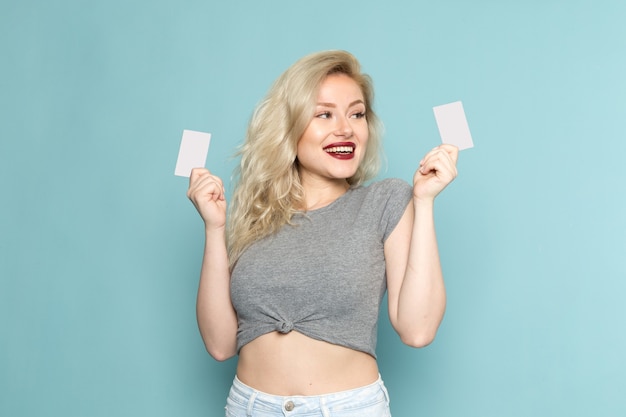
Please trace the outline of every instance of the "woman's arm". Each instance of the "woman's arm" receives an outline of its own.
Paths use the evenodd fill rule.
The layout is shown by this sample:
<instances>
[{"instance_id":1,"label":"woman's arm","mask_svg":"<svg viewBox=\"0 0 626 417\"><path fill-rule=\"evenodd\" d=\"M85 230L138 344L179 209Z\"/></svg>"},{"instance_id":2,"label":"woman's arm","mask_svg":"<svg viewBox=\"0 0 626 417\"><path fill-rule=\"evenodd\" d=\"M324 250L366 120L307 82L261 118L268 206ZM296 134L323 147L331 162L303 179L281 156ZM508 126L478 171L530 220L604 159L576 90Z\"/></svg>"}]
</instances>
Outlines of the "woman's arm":
<instances>
[{"instance_id":1,"label":"woman's arm","mask_svg":"<svg viewBox=\"0 0 626 417\"><path fill-rule=\"evenodd\" d=\"M391 323L400 336L403 342L413 347L423 347L432 342L445 313L446 297L445 288L439 255L434 223L434 198L457 176L456 163L459 149L450 145L441 145L426 155L414 177L414 188L413 197L400 221L385 243L385 253L387 272L389 311Z\"/></svg>"},{"instance_id":2,"label":"woman's arm","mask_svg":"<svg viewBox=\"0 0 626 417\"><path fill-rule=\"evenodd\" d=\"M236 354L237 317L230 298L230 280L229 263L225 240L226 204L221 178L211 175L207 169L195 169L191 172L189 189L187 193L188 197L193 203L204 221L205 227L205 245L198 291L196 309L198 325L203 340L207 350L212 357L219 361L228 359Z\"/></svg>"}]
</instances>

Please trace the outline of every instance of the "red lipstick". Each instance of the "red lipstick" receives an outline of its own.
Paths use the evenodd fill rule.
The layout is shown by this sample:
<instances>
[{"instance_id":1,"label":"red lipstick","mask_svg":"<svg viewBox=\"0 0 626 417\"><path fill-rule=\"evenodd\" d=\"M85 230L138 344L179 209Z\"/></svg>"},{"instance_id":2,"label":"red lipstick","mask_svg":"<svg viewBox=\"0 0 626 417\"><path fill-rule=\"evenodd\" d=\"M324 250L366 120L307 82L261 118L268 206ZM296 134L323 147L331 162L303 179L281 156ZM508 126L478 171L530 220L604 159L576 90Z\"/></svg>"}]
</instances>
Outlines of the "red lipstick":
<instances>
[{"instance_id":1,"label":"red lipstick","mask_svg":"<svg viewBox=\"0 0 626 417\"><path fill-rule=\"evenodd\" d=\"M352 159L355 156L354 151L356 149L356 145L352 142L337 142L328 145L323 148L328 155L337 159L346 160Z\"/></svg>"}]
</instances>

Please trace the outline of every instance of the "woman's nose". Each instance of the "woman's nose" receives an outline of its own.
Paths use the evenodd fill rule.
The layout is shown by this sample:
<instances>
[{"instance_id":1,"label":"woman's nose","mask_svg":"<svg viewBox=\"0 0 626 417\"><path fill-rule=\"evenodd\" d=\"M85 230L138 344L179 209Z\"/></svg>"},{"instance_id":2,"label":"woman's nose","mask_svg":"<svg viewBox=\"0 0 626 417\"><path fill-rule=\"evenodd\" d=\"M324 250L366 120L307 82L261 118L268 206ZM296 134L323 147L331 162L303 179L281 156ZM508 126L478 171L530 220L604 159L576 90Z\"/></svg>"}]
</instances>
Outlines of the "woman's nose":
<instances>
[{"instance_id":1,"label":"woman's nose","mask_svg":"<svg viewBox=\"0 0 626 417\"><path fill-rule=\"evenodd\" d=\"M337 119L337 126L335 135L338 136L351 137L353 133L352 125L351 124L349 119L344 117L341 117Z\"/></svg>"}]
</instances>

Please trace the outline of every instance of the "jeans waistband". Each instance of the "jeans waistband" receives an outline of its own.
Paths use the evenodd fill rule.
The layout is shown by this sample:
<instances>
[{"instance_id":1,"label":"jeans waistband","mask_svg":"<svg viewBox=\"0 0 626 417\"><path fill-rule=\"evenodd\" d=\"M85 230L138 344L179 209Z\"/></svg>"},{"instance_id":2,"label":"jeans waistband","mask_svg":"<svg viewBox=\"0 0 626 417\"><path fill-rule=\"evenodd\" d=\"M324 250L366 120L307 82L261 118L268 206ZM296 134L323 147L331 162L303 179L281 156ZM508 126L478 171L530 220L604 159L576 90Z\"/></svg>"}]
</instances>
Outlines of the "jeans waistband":
<instances>
[{"instance_id":1,"label":"jeans waistband","mask_svg":"<svg viewBox=\"0 0 626 417\"><path fill-rule=\"evenodd\" d=\"M304 413L322 410L324 416L330 410L346 410L356 407L367 407L382 402L389 403L389 396L380 375L376 381L366 386L348 390L320 395L305 396L301 395L283 396L269 394L255 389L243 383L235 376L229 395L229 400L247 409L247 414L252 416L252 410L263 411L270 413L289 415L291 412Z\"/></svg>"}]
</instances>

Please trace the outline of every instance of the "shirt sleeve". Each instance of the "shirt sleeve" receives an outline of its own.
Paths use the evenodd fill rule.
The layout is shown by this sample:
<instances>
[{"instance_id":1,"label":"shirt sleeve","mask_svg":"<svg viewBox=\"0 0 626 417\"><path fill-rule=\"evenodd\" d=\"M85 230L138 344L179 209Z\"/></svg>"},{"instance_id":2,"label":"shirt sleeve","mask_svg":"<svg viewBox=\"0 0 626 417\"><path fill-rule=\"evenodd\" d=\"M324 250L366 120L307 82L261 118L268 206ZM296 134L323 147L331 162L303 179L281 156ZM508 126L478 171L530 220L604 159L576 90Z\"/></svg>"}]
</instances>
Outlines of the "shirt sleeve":
<instances>
[{"instance_id":1,"label":"shirt sleeve","mask_svg":"<svg viewBox=\"0 0 626 417\"><path fill-rule=\"evenodd\" d=\"M382 180L378 183L380 193L384 196L380 227L380 231L383 237L384 243L395 228L400 220L412 198L413 192L412 188L406 181L395 178Z\"/></svg>"}]
</instances>

